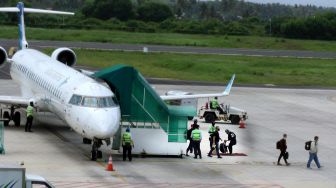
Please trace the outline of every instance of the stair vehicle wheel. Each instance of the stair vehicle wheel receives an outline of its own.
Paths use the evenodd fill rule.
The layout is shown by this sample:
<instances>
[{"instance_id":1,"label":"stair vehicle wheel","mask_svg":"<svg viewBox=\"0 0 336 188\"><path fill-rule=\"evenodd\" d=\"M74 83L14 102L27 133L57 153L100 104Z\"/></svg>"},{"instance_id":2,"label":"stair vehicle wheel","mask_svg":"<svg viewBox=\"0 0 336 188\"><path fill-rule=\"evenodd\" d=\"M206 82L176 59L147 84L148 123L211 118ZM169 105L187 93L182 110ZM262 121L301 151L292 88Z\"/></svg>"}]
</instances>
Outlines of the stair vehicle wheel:
<instances>
[{"instance_id":1,"label":"stair vehicle wheel","mask_svg":"<svg viewBox=\"0 0 336 188\"><path fill-rule=\"evenodd\" d=\"M215 117L214 113L207 113L205 117L205 121L206 123L210 123L215 121Z\"/></svg>"},{"instance_id":2,"label":"stair vehicle wheel","mask_svg":"<svg viewBox=\"0 0 336 188\"><path fill-rule=\"evenodd\" d=\"M14 125L17 127L19 127L21 122L21 116L20 112L16 111L14 114L14 119L13 117Z\"/></svg>"},{"instance_id":3,"label":"stair vehicle wheel","mask_svg":"<svg viewBox=\"0 0 336 188\"><path fill-rule=\"evenodd\" d=\"M4 121L4 125L5 127L9 126L10 117L9 112L5 111L3 115L4 120L5 119L9 119L7 120Z\"/></svg>"}]
</instances>

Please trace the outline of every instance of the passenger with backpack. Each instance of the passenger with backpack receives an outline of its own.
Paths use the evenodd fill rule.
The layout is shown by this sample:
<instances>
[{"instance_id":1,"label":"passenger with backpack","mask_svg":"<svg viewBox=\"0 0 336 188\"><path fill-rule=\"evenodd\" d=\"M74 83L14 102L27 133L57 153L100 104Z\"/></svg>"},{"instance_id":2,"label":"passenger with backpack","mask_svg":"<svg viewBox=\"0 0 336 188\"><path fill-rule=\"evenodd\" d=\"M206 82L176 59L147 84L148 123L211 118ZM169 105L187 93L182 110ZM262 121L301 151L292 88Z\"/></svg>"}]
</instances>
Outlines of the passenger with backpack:
<instances>
[{"instance_id":1,"label":"passenger with backpack","mask_svg":"<svg viewBox=\"0 0 336 188\"><path fill-rule=\"evenodd\" d=\"M281 166L282 164L280 162L281 158L283 157L286 164L288 166L291 164L287 162L288 156L288 152L286 151L287 149L287 144L286 142L287 134L283 134L283 138L277 142L276 147L276 148L280 150L280 156L279 154L277 165Z\"/></svg>"},{"instance_id":2,"label":"passenger with backpack","mask_svg":"<svg viewBox=\"0 0 336 188\"><path fill-rule=\"evenodd\" d=\"M321 168L317 154L318 150L318 138L319 140L318 136L315 136L313 141L306 142L305 147L306 150L309 150L309 159L307 163L307 168L310 169L312 168L310 166L313 159L315 163L318 168Z\"/></svg>"}]
</instances>

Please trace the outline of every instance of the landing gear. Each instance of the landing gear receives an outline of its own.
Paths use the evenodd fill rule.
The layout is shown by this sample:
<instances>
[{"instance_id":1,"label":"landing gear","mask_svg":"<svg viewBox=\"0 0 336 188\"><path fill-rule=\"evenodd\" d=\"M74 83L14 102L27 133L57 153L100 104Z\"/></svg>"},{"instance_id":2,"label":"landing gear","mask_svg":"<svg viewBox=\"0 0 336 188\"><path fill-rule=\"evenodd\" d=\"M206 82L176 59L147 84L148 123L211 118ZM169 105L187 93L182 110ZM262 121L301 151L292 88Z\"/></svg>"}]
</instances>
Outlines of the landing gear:
<instances>
[{"instance_id":1,"label":"landing gear","mask_svg":"<svg viewBox=\"0 0 336 188\"><path fill-rule=\"evenodd\" d=\"M14 111L20 107L12 106L11 106L9 110L10 111L5 111L4 110L3 115L2 117L7 120L4 121L4 126L9 126L9 122L12 121L13 121L15 126L18 127L20 126L21 120L21 113L18 111ZM2 113L2 108L1 111Z\"/></svg>"},{"instance_id":2,"label":"landing gear","mask_svg":"<svg viewBox=\"0 0 336 188\"><path fill-rule=\"evenodd\" d=\"M20 112L16 111L14 114L13 121L14 121L14 125L17 127L19 127L21 122L21 116Z\"/></svg>"},{"instance_id":3,"label":"landing gear","mask_svg":"<svg viewBox=\"0 0 336 188\"><path fill-rule=\"evenodd\" d=\"M8 119L4 121L4 125L6 128L9 124L10 118L9 112L7 111L5 111L3 115L3 118L6 119Z\"/></svg>"},{"instance_id":4,"label":"landing gear","mask_svg":"<svg viewBox=\"0 0 336 188\"><path fill-rule=\"evenodd\" d=\"M101 159L102 157L102 153L99 149L102 144L102 141L98 139L93 139L91 154L91 159L92 161L96 161L97 159Z\"/></svg>"}]
</instances>

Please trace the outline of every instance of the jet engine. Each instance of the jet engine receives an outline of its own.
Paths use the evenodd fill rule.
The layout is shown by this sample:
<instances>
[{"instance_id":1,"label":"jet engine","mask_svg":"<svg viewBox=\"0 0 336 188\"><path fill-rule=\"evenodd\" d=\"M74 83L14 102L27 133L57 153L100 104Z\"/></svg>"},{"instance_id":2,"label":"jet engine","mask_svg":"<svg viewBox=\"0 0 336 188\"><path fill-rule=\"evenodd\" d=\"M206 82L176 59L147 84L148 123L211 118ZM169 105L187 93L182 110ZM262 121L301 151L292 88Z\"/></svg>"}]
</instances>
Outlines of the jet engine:
<instances>
[{"instance_id":1,"label":"jet engine","mask_svg":"<svg viewBox=\"0 0 336 188\"><path fill-rule=\"evenodd\" d=\"M66 65L71 67L75 65L77 60L76 55L73 50L72 50L68 48L59 48L55 50L54 50L51 56L54 59L60 62L61 62Z\"/></svg>"},{"instance_id":2,"label":"jet engine","mask_svg":"<svg viewBox=\"0 0 336 188\"><path fill-rule=\"evenodd\" d=\"M0 45L0 68L2 68L5 64L7 61L8 56L6 50L2 47Z\"/></svg>"}]
</instances>

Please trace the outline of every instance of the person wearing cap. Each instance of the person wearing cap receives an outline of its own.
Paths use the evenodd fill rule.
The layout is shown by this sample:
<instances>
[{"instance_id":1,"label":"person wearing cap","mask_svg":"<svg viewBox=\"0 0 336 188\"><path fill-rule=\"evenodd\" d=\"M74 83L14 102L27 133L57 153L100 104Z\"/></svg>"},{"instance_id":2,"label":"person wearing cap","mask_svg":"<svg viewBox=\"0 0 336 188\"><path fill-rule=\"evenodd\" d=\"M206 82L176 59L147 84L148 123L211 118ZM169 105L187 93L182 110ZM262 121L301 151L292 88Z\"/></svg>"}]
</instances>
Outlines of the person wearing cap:
<instances>
[{"instance_id":1,"label":"person wearing cap","mask_svg":"<svg viewBox=\"0 0 336 188\"><path fill-rule=\"evenodd\" d=\"M216 145L211 147L213 148L211 148L209 153L208 154L209 157L212 157L212 153L214 149L216 149L216 153L218 158L222 158L219 153L219 140L223 140L220 137L219 133L220 129L219 126L216 126L215 131L213 134L213 143Z\"/></svg>"},{"instance_id":2,"label":"person wearing cap","mask_svg":"<svg viewBox=\"0 0 336 188\"><path fill-rule=\"evenodd\" d=\"M127 131L122 134L122 139L123 155L123 161L126 161L126 154L127 152L128 156L129 161L132 161L132 147L134 147L134 145L130 131L130 129L131 128L127 127L126 130Z\"/></svg>"},{"instance_id":3,"label":"person wearing cap","mask_svg":"<svg viewBox=\"0 0 336 188\"><path fill-rule=\"evenodd\" d=\"M231 156L233 148L233 145L236 145L236 137L235 133L230 131L227 129L225 131L228 136L228 141L230 141L229 145L228 146L229 152Z\"/></svg>"},{"instance_id":4,"label":"person wearing cap","mask_svg":"<svg viewBox=\"0 0 336 188\"><path fill-rule=\"evenodd\" d=\"M218 97L214 97L214 99L210 101L210 108L212 109L216 109L221 113L219 114L224 114L224 112L222 108L220 106L218 102Z\"/></svg>"},{"instance_id":5,"label":"person wearing cap","mask_svg":"<svg viewBox=\"0 0 336 188\"><path fill-rule=\"evenodd\" d=\"M213 145L213 134L214 134L216 130L215 126L215 122L214 121L210 124L212 125L209 125L208 130L209 135L210 147L210 151L212 149Z\"/></svg>"},{"instance_id":6,"label":"person wearing cap","mask_svg":"<svg viewBox=\"0 0 336 188\"><path fill-rule=\"evenodd\" d=\"M189 140L189 144L187 149L186 152L186 156L190 156L188 154L189 150L191 154L193 151L193 142L191 138L192 131L196 128L193 127L199 126L197 123L197 119L195 119L193 125L192 123L191 127L187 132L187 140Z\"/></svg>"},{"instance_id":7,"label":"person wearing cap","mask_svg":"<svg viewBox=\"0 0 336 188\"><path fill-rule=\"evenodd\" d=\"M312 168L310 166L312 161L313 159L315 163L318 168L320 169L321 167L317 154L318 152L318 141L319 137L317 136L315 136L314 139L315 140L311 142L311 144L309 152L309 159L307 163L307 168L310 169Z\"/></svg>"},{"instance_id":8,"label":"person wearing cap","mask_svg":"<svg viewBox=\"0 0 336 188\"><path fill-rule=\"evenodd\" d=\"M199 129L199 125L198 125L193 128L196 128L192 131L191 135L191 138L193 142L194 148L194 155L195 155L194 157L196 160L198 155L201 160L202 158L200 147L200 145L202 138L202 134L200 130Z\"/></svg>"},{"instance_id":9,"label":"person wearing cap","mask_svg":"<svg viewBox=\"0 0 336 188\"><path fill-rule=\"evenodd\" d=\"M25 128L25 132L32 132L31 128L32 126L33 118L33 114L34 106L33 102L30 102L30 103L26 109L27 120L26 123Z\"/></svg>"}]
</instances>

